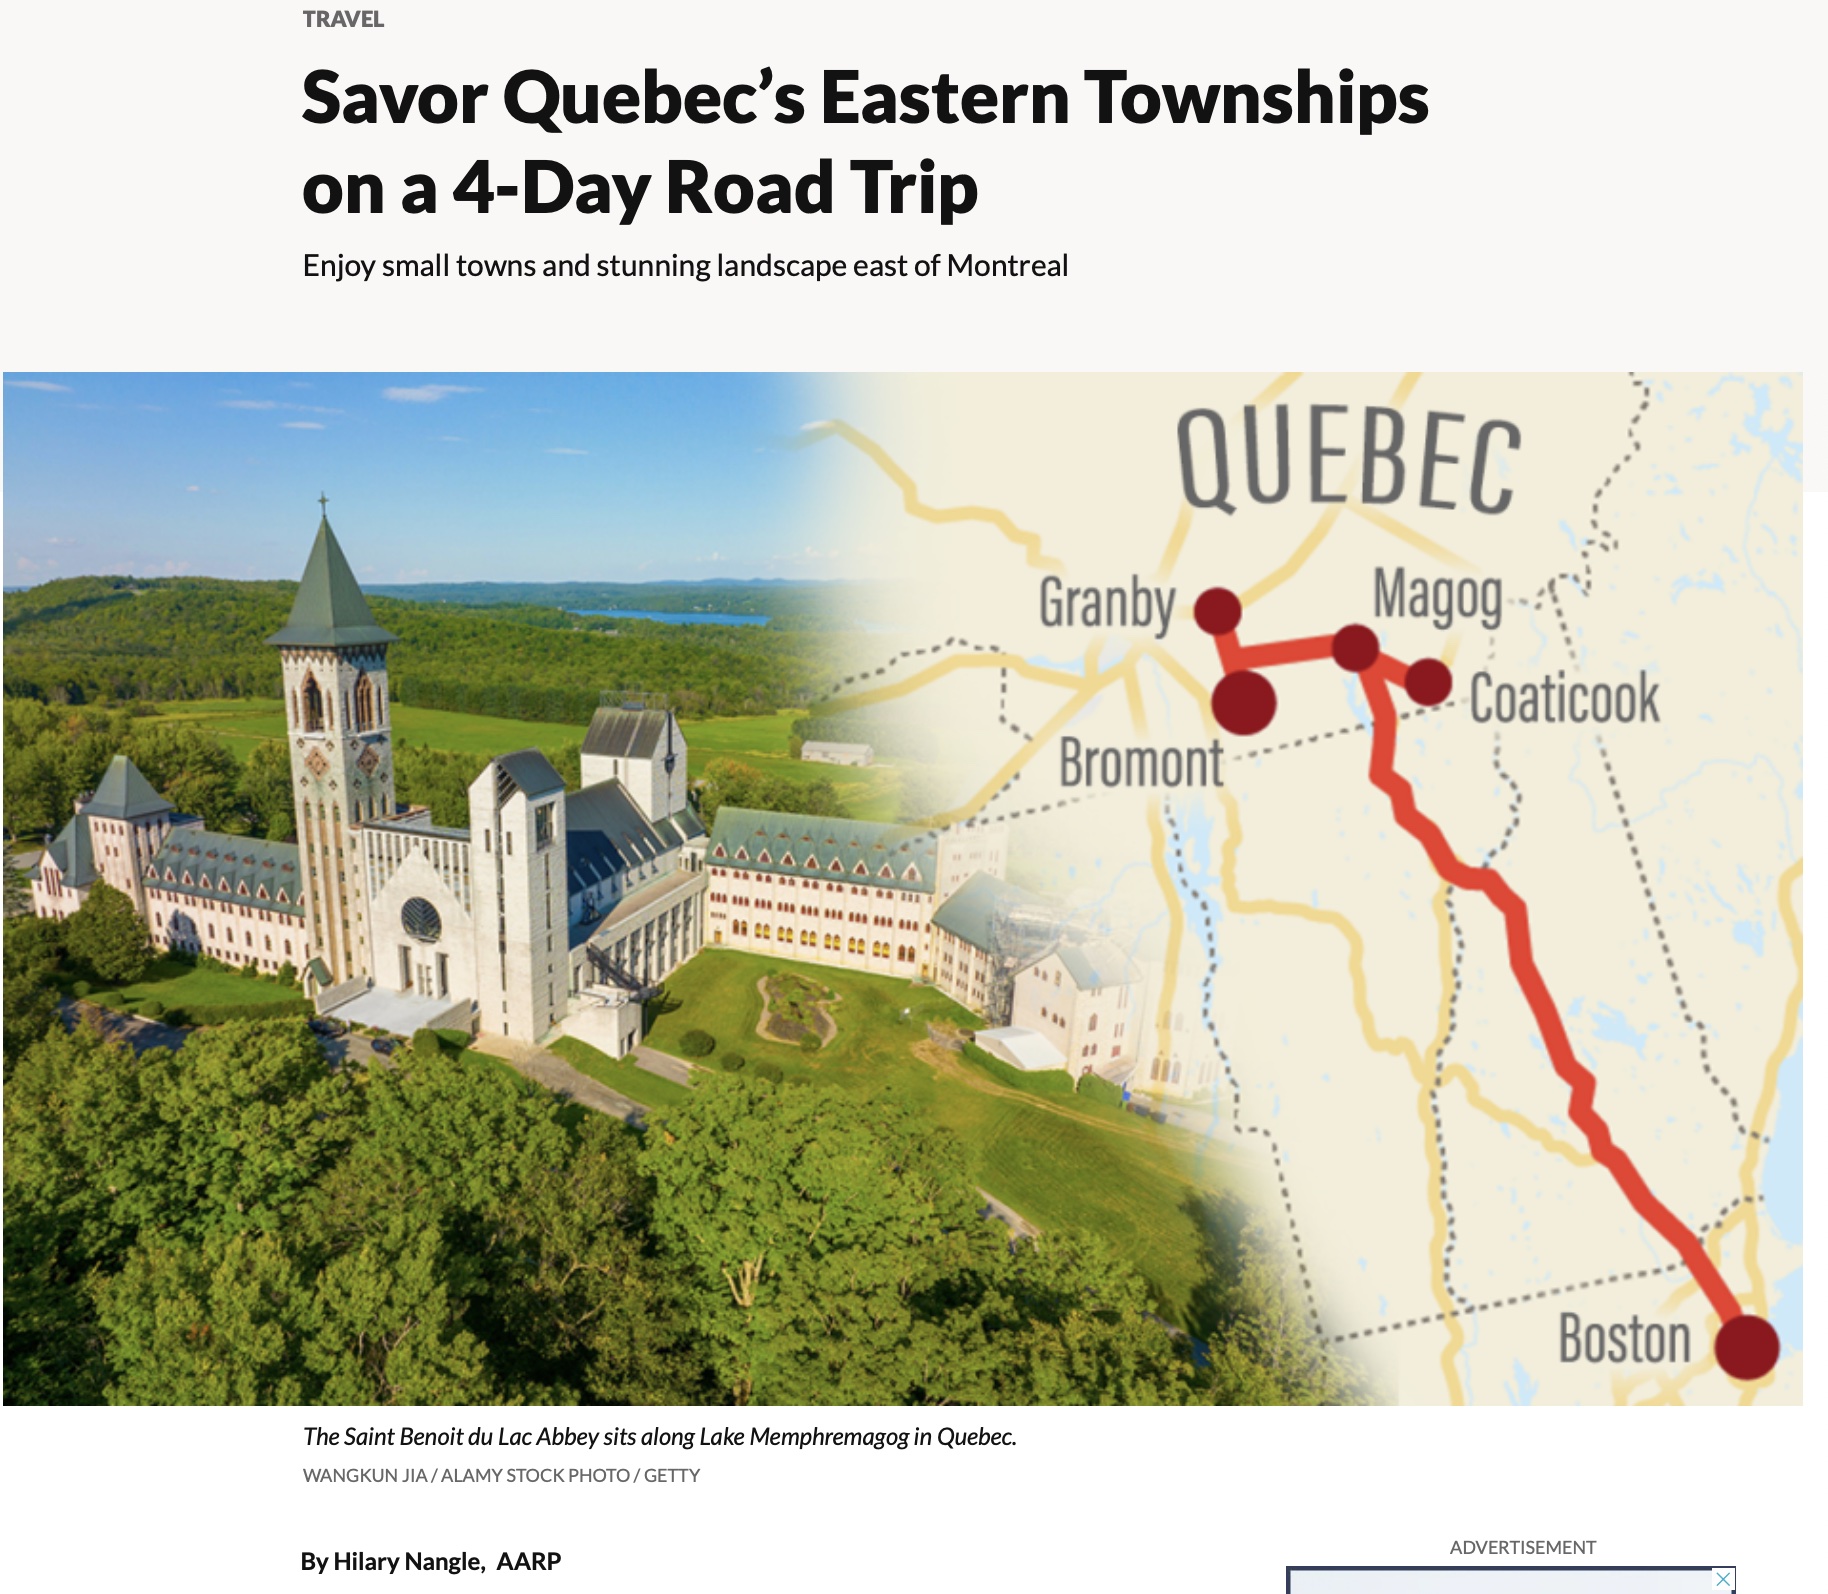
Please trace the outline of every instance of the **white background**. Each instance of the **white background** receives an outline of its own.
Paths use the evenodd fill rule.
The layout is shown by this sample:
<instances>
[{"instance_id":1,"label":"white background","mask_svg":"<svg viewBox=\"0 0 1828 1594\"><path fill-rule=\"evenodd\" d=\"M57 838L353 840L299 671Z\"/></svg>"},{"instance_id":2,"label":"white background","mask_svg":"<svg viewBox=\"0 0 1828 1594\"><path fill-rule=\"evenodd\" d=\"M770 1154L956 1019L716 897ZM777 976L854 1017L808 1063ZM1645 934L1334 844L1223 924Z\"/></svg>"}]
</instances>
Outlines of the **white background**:
<instances>
[{"instance_id":1,"label":"white background","mask_svg":"<svg viewBox=\"0 0 1828 1594\"><path fill-rule=\"evenodd\" d=\"M299 6L242 3L14 8L5 41L8 242L1 263L5 369L566 369L1813 368L1820 341L1820 25L1803 5L1168 5L940 4L842 7L382 4L382 32L306 32ZM543 1586L795 1586L1280 1589L1285 1562L1445 1562L1453 1538L1596 1537L1601 1562L1737 1563L1749 1591L1820 1586L1805 1500L1820 1510L1819 1418L1802 1410L1023 1412L989 1419L1019 1435L1015 1451L814 1456L706 1451L637 1459L703 1467L702 1482L673 1492L308 1489L300 1413L5 1411L8 1581L15 1587L247 1589L294 1585L302 1549L560 1548L566 1563ZM575 82L632 80L649 64L677 83L748 81L765 65L811 87L824 66L857 66L868 80L1061 81L1075 120L1049 128L578 128L552 139L500 114L500 83L530 65ZM661 171L676 156L744 172L803 171L829 153L841 173L838 215L726 221L668 217L654 193L636 224L446 206L437 218L312 218L298 194L314 171L433 172L446 190L477 155L507 172L530 153L601 171ZM1070 254L1071 277L1060 283L727 284L462 283L397 287L304 281L306 251L376 255L762 252ZM1083 69L1114 65L1159 81L1287 81L1299 67L1429 88L1427 122L1379 128L1097 126ZM352 80L494 84L476 127L317 128L301 121L303 73L324 65ZM859 214L844 164L878 153L975 175L979 209L956 225ZM894 1412L858 1417L866 1425L938 1421Z\"/></svg>"}]
</instances>

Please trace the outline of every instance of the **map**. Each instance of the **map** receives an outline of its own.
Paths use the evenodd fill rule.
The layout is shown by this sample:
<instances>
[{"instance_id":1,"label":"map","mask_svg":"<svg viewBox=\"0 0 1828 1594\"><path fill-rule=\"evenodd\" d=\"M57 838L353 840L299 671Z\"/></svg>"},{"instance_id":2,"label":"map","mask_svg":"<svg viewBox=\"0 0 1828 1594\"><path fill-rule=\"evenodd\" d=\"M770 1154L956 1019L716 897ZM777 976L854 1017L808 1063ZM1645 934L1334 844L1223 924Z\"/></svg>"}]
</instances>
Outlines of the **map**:
<instances>
[{"instance_id":1,"label":"map","mask_svg":"<svg viewBox=\"0 0 1828 1594\"><path fill-rule=\"evenodd\" d=\"M933 739L945 819L1009 821L1051 861L1052 886L1119 936L1149 970L1152 1038L1127 1087L1174 1121L1256 1154L1314 1332L1369 1363L1402 1403L1780 1403L1801 1401L1802 682L1800 378L1754 375L1269 375L852 378L826 384L829 418L807 426L833 516L898 579L877 667L834 685L836 707L918 719Z\"/></svg>"}]
</instances>

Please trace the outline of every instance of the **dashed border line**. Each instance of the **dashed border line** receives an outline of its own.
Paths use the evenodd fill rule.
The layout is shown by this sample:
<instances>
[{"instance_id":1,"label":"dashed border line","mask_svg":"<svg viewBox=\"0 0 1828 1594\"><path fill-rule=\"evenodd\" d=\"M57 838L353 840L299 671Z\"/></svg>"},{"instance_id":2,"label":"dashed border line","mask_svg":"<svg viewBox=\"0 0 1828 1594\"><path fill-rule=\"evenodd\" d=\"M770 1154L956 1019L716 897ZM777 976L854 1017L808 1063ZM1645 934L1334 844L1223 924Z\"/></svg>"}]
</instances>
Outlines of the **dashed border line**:
<instances>
[{"instance_id":1,"label":"dashed border line","mask_svg":"<svg viewBox=\"0 0 1828 1594\"><path fill-rule=\"evenodd\" d=\"M1443 1254L1443 1287L1455 1304L1464 1309L1464 1302L1452 1280L1453 1257L1458 1244L1457 1222L1449 1187L1449 1159L1439 1098L1450 1048L1457 1032L1466 941L1456 906L1458 888L1448 883L1445 902L1454 945L1450 981L1448 1025L1436 1054L1435 1080L1429 1096L1430 1115L1434 1125L1440 1168L1438 1183L1448 1228ZM1498 842L1484 853L1480 867L1489 868L1508 847L1522 821L1523 793L1519 784L1505 769L1500 761L1501 732L1493 731L1491 763L1494 770L1511 791L1508 821Z\"/></svg>"},{"instance_id":2,"label":"dashed border line","mask_svg":"<svg viewBox=\"0 0 1828 1594\"><path fill-rule=\"evenodd\" d=\"M871 671L867 669L844 677L830 687L824 695L828 698L838 696L848 687L883 676L898 664L908 659L925 657L954 649L962 649L973 652L989 652L994 653L1006 651L998 643L972 643L969 639L953 636L925 647L904 649Z\"/></svg>"},{"instance_id":3,"label":"dashed border line","mask_svg":"<svg viewBox=\"0 0 1828 1594\"><path fill-rule=\"evenodd\" d=\"M1702 1072L1726 1102L1732 1123L1740 1137L1770 1145L1771 1135L1754 1136L1743 1115L1737 1093L1716 1073L1711 1060L1709 1027L1691 1007L1649 876L1604 734L1594 728L1593 738L1683 1022L1695 1033ZM1568 581L1583 598L1593 593L1592 557L1595 551L1611 552L1617 543L1601 522L1604 496L1643 448L1637 431L1652 402L1650 383L1634 372L1629 377L1643 395L1628 425L1627 448L1595 490L1589 510L1590 534L1580 549L1583 575L1565 572L1547 581L1530 606L1539 610L1545 602L1552 610L1571 665L1578 671L1579 655L1558 589L1561 582Z\"/></svg>"},{"instance_id":4,"label":"dashed border line","mask_svg":"<svg viewBox=\"0 0 1828 1594\"><path fill-rule=\"evenodd\" d=\"M1310 1324L1316 1336L1324 1338L1314 1283L1305 1255L1281 1147L1270 1130L1243 1122L1241 1083L1222 1040L1212 1010L1216 972L1211 907L1206 893L1195 889L1186 871L1180 828L1166 799L1162 803L1163 817L1172 843L1172 863L1181 887L1183 902L1198 903L1201 920L1201 936L1207 968L1202 984L1202 1020L1213 1043L1232 1094L1231 1129L1236 1136L1259 1135L1268 1145L1288 1225L1294 1258L1306 1297Z\"/></svg>"},{"instance_id":5,"label":"dashed border line","mask_svg":"<svg viewBox=\"0 0 1828 1594\"><path fill-rule=\"evenodd\" d=\"M1415 1328L1441 1324L1453 1318L1498 1310L1546 1299L1579 1293L1610 1284L1635 1282L1686 1270L1686 1263L1678 1260L1667 1264L1611 1273L1581 1282L1498 1298L1451 1313L1423 1314L1398 1322L1379 1325L1329 1337L1328 1344L1342 1344ZM1722 1208L1718 1217L1698 1230L1698 1234L1704 1235L1722 1224L1734 1209L1742 1205L1763 1203L1765 1197L1761 1194L1749 1198L1739 1197Z\"/></svg>"}]
</instances>

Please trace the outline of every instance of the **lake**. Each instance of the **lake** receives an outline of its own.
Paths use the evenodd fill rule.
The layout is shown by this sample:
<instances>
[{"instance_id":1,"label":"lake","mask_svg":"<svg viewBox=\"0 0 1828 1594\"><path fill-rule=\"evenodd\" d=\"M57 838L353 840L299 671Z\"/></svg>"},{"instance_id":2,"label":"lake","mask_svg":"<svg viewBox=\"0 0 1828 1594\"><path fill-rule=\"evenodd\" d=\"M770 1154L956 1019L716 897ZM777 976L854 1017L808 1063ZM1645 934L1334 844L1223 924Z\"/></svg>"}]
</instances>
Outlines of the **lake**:
<instances>
[{"instance_id":1,"label":"lake","mask_svg":"<svg viewBox=\"0 0 1828 1594\"><path fill-rule=\"evenodd\" d=\"M770 618L764 615L688 611L682 612L613 610L584 610L572 611L583 615L633 619L641 619L674 624L767 625Z\"/></svg>"}]
</instances>

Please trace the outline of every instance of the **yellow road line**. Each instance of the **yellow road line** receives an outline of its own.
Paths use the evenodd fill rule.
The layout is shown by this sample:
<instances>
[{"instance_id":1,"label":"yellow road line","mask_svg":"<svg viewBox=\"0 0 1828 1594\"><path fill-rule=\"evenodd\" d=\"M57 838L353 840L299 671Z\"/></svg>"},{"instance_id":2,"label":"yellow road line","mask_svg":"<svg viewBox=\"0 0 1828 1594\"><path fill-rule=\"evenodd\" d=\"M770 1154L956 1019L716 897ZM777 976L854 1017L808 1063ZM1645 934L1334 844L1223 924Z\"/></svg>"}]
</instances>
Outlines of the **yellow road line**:
<instances>
[{"instance_id":1,"label":"yellow road line","mask_svg":"<svg viewBox=\"0 0 1828 1594\"><path fill-rule=\"evenodd\" d=\"M1380 509L1362 504L1354 500L1345 506L1354 514L1420 552L1453 568L1470 571L1478 568L1475 564L1403 523Z\"/></svg>"},{"instance_id":2,"label":"yellow road line","mask_svg":"<svg viewBox=\"0 0 1828 1594\"><path fill-rule=\"evenodd\" d=\"M915 480L879 444L842 420L829 420L807 427L792 446L808 446L835 436L854 446L874 463L899 488L906 513L932 524L949 524L976 520L991 526L1024 551L1027 563L1033 568L1064 573L1064 563L1044 553L1040 536L1022 528L1003 510L977 505L935 507L922 501Z\"/></svg>"}]
</instances>

